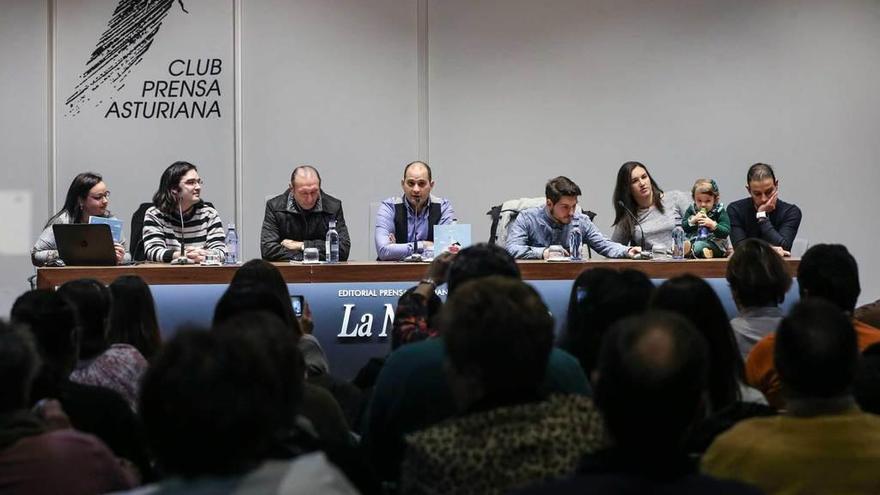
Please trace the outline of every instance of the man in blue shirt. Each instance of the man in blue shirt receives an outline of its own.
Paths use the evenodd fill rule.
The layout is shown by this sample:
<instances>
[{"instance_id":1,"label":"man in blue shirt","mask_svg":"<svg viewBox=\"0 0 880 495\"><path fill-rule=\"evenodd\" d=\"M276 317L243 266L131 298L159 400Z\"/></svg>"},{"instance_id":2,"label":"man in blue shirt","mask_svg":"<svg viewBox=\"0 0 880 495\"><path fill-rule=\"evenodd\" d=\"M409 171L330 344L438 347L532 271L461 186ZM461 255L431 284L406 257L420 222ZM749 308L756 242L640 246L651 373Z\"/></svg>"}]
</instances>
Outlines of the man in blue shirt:
<instances>
[{"instance_id":1,"label":"man in blue shirt","mask_svg":"<svg viewBox=\"0 0 880 495\"><path fill-rule=\"evenodd\" d=\"M375 232L375 241L378 259L382 261L401 260L415 253L421 254L425 249L433 250L433 225L453 223L455 216L454 211L447 199L435 197L431 195L434 184L430 167L424 162L416 161L406 165L401 183L405 195L401 198L397 197L389 198L382 202L377 212Z\"/></svg>"},{"instance_id":2,"label":"man in blue shirt","mask_svg":"<svg viewBox=\"0 0 880 495\"><path fill-rule=\"evenodd\" d=\"M549 180L545 188L546 205L522 210L508 229L506 249L516 259L547 259L549 255L548 247L552 245L567 246L570 231L575 220L581 230L583 240L601 255L610 258L632 258L641 251L640 247L628 247L610 240L601 233L589 219L577 208L578 196L582 195L579 186L566 177L560 176Z\"/></svg>"}]
</instances>

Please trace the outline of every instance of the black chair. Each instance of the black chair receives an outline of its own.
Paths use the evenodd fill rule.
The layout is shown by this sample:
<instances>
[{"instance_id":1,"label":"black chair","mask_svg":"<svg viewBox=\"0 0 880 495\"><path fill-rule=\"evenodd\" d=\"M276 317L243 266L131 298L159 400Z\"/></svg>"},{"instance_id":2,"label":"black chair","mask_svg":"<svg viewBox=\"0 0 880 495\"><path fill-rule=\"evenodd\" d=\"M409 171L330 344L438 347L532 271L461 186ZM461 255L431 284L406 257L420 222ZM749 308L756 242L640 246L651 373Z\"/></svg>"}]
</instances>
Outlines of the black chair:
<instances>
[{"instance_id":1,"label":"black chair","mask_svg":"<svg viewBox=\"0 0 880 495\"><path fill-rule=\"evenodd\" d=\"M145 256L144 249L142 243L144 217L147 209L152 206L152 202L148 203L141 203L132 216L130 226L130 245L132 260L135 262L145 261Z\"/></svg>"}]
</instances>

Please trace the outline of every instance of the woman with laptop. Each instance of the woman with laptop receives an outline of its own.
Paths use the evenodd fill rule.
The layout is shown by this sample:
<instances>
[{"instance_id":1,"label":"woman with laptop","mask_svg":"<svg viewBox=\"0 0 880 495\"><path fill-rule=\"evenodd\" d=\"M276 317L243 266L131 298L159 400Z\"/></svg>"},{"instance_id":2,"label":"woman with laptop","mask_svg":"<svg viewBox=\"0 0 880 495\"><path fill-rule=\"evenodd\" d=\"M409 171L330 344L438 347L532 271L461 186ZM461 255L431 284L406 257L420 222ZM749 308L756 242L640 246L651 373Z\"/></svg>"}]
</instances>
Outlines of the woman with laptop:
<instances>
[{"instance_id":1,"label":"woman with laptop","mask_svg":"<svg viewBox=\"0 0 880 495\"><path fill-rule=\"evenodd\" d=\"M223 223L216 209L202 201L200 194L203 182L198 173L196 166L187 162L179 161L170 165L162 174L158 189L153 197L153 205L145 212L142 240L147 261L183 264L205 262L209 256L220 262L225 260L227 253Z\"/></svg>"},{"instance_id":2,"label":"woman with laptop","mask_svg":"<svg viewBox=\"0 0 880 495\"><path fill-rule=\"evenodd\" d=\"M53 224L90 223L90 217L102 217L113 218L108 209L110 198L110 193L101 175L91 172L79 173L73 180L67 192L63 207L47 221L43 231L35 243L31 252L33 266L42 266L63 264L59 256L54 233ZM117 263L122 263L127 257L125 246L124 236L120 236L119 242L113 244Z\"/></svg>"}]
</instances>

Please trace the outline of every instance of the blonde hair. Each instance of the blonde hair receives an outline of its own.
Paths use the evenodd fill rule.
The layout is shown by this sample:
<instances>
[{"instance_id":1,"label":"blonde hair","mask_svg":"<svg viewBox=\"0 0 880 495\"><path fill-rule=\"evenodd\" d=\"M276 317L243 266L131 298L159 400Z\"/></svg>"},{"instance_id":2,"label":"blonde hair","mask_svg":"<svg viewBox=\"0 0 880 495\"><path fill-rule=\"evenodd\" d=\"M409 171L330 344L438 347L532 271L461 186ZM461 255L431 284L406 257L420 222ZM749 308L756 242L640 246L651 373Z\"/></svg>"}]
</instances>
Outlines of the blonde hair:
<instances>
[{"instance_id":1,"label":"blonde hair","mask_svg":"<svg viewBox=\"0 0 880 495\"><path fill-rule=\"evenodd\" d=\"M720 194L716 182L712 179L705 178L701 178L696 180L692 189L692 198L695 198L695 194L712 194L716 200L720 197Z\"/></svg>"}]
</instances>

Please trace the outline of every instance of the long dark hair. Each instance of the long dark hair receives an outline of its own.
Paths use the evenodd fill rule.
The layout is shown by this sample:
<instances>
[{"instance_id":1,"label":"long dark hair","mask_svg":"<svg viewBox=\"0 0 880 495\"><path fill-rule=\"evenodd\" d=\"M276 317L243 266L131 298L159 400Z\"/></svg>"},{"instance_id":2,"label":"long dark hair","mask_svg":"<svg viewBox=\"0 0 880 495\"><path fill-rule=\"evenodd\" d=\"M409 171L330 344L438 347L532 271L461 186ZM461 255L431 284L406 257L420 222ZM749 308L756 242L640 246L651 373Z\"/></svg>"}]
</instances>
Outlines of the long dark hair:
<instances>
[{"instance_id":1,"label":"long dark hair","mask_svg":"<svg viewBox=\"0 0 880 495\"><path fill-rule=\"evenodd\" d=\"M110 311L108 340L110 344L117 343L123 343L131 345L138 349L145 358L149 359L158 351L161 344L161 338L155 308L154 300L148 285L137 275L125 275L117 278L109 286L113 303Z\"/></svg>"},{"instance_id":2,"label":"long dark hair","mask_svg":"<svg viewBox=\"0 0 880 495\"><path fill-rule=\"evenodd\" d=\"M158 189L152 199L153 205L161 211L168 214L176 214L178 207L177 198L171 191L179 191L179 183L183 176L191 170L197 170L196 166L188 162L182 161L178 161L171 164L163 173L161 177Z\"/></svg>"},{"instance_id":3,"label":"long dark hair","mask_svg":"<svg viewBox=\"0 0 880 495\"><path fill-rule=\"evenodd\" d=\"M97 356L104 352L110 345L107 339L108 319L112 299L108 288L95 279L77 279L62 284L57 291L59 295L75 307L81 327L79 353L79 360L86 360Z\"/></svg>"},{"instance_id":4,"label":"long dark hair","mask_svg":"<svg viewBox=\"0 0 880 495\"><path fill-rule=\"evenodd\" d=\"M59 211L48 220L44 228L54 223L62 214L67 213L71 223L75 223L79 221L83 211L81 201L85 199L92 188L103 180L102 175L91 172L83 172L74 177L68 189L63 206Z\"/></svg>"},{"instance_id":5,"label":"long dark hair","mask_svg":"<svg viewBox=\"0 0 880 495\"><path fill-rule=\"evenodd\" d=\"M718 411L741 399L739 385L744 379L744 364L737 347L733 331L724 308L718 296L709 284L702 279L693 275L688 274L668 279L655 292L651 301L651 308L672 311L685 317L702 333L708 344L710 356L709 383L709 395L711 411Z\"/></svg>"},{"instance_id":6,"label":"long dark hair","mask_svg":"<svg viewBox=\"0 0 880 495\"><path fill-rule=\"evenodd\" d=\"M294 313L288 287L277 267L268 262L258 259L253 259L243 264L235 273L230 283L230 288L252 286L274 295L280 302L283 309L283 315L279 315L286 326L291 329L296 336L300 337L302 333L299 323Z\"/></svg>"},{"instance_id":7,"label":"long dark hair","mask_svg":"<svg viewBox=\"0 0 880 495\"><path fill-rule=\"evenodd\" d=\"M662 197L663 191L654 179L644 164L634 161L630 161L623 164L619 169L612 199L615 215L613 226L620 225L632 238L635 226L634 221L618 203L621 202L632 212L636 215L639 207L632 195L631 188L631 180L632 172L635 168L640 167L644 169L648 175L653 192L653 204L662 214L665 211L662 203Z\"/></svg>"},{"instance_id":8,"label":"long dark hair","mask_svg":"<svg viewBox=\"0 0 880 495\"><path fill-rule=\"evenodd\" d=\"M606 268L596 268L583 271L575 280L572 286L569 302L565 329L559 345L577 358L589 378L596 365L602 340L610 327L620 319L643 312L646 308L654 287L649 278L641 272L630 270L619 271Z\"/></svg>"}]
</instances>

